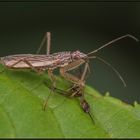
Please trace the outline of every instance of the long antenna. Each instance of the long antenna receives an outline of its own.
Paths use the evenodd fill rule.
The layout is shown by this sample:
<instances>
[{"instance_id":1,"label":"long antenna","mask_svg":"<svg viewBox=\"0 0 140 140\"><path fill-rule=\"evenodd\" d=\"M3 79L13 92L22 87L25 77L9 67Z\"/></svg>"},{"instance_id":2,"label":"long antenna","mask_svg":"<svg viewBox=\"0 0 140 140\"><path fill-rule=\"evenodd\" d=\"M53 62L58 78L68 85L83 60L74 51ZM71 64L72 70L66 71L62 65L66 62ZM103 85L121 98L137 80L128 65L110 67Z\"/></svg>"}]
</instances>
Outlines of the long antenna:
<instances>
[{"instance_id":1,"label":"long antenna","mask_svg":"<svg viewBox=\"0 0 140 140\"><path fill-rule=\"evenodd\" d=\"M126 86L126 84L120 73L109 63L100 57L96 56L93 56L88 58L96 58L101 61L105 64L109 66L117 75L122 82L125 88Z\"/></svg>"},{"instance_id":2,"label":"long antenna","mask_svg":"<svg viewBox=\"0 0 140 140\"><path fill-rule=\"evenodd\" d=\"M95 50L87 54L88 55L95 53L104 48L115 42L124 38L129 37L133 39L137 42L139 41L137 38L129 34L122 36L115 39L107 43Z\"/></svg>"}]
</instances>

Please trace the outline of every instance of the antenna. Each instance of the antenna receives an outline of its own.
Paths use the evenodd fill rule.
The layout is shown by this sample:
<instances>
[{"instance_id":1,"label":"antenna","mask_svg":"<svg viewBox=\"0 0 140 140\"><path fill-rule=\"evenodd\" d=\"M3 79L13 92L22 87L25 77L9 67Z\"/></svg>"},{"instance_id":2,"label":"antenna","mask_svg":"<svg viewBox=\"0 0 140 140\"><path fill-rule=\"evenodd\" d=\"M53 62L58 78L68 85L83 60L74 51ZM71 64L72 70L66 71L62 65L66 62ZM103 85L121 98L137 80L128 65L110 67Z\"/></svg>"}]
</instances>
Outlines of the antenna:
<instances>
[{"instance_id":1,"label":"antenna","mask_svg":"<svg viewBox=\"0 0 140 140\"><path fill-rule=\"evenodd\" d=\"M90 55L97 52L102 49L106 47L115 42L117 42L117 41L127 37L129 37L133 39L137 42L139 41L137 38L129 34L122 36L115 39L107 43L95 50L87 54L88 55Z\"/></svg>"},{"instance_id":2,"label":"antenna","mask_svg":"<svg viewBox=\"0 0 140 140\"><path fill-rule=\"evenodd\" d=\"M126 84L120 73L109 63L100 57L96 56L92 56L94 57L88 57L91 58L96 58L101 61L105 64L109 66L117 75L122 82L125 88L126 86Z\"/></svg>"}]
</instances>

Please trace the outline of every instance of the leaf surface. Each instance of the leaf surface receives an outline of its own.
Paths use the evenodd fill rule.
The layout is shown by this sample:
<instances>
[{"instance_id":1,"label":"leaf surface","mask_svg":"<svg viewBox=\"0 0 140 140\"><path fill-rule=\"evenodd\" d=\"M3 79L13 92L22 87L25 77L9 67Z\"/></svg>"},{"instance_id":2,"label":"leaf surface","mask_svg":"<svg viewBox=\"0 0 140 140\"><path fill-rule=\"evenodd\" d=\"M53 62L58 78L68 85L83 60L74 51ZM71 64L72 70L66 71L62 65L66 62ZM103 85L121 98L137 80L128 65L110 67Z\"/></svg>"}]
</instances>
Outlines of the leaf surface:
<instances>
[{"instance_id":1,"label":"leaf surface","mask_svg":"<svg viewBox=\"0 0 140 140\"><path fill-rule=\"evenodd\" d=\"M91 114L95 122L93 123L89 115L84 112L81 107L78 98L68 98L56 92L52 93L47 103L46 110L42 110L44 102L50 94L50 90L43 81L45 81L50 84L51 84L47 74L38 75L38 74L32 71L26 70L6 70L0 74L0 137L36 137L41 138L45 137L50 138L108 138L131 137L140 137L140 105L136 103L132 106L125 103L108 95L103 96L97 91L90 87L86 86L85 93L85 97L88 103L90 104ZM57 80L57 86L61 89L66 90L70 85L70 83L56 76Z\"/></svg>"}]
</instances>

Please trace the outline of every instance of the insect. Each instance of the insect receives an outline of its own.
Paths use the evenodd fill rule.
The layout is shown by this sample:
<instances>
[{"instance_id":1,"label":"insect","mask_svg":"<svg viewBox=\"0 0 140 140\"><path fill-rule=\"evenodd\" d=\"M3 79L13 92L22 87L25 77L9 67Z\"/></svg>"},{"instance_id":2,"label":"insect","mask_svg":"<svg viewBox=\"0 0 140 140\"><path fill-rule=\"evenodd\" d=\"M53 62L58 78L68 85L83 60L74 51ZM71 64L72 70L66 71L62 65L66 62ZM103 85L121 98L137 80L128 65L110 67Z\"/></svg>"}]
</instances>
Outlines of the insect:
<instances>
[{"instance_id":1,"label":"insect","mask_svg":"<svg viewBox=\"0 0 140 140\"><path fill-rule=\"evenodd\" d=\"M95 50L87 54L83 53L78 50L73 52L68 51L64 52L60 52L51 54L50 52L51 42L51 33L49 32L47 32L44 37L39 48L37 52L38 53L40 52L45 43L45 40L47 43L46 48L46 54L21 54L5 56L0 58L0 63L4 65L6 67L10 69L31 69L37 72L38 73L42 73L47 70L48 71L48 75L50 79L52 82L52 90L55 86L56 80L54 75L53 72L54 69L59 68L60 74L62 77L69 81L73 83L73 87L69 89L69 91L75 89L78 85L78 87L81 91L81 93L83 93L85 82L85 78L86 74L89 69L89 59L98 59L102 61L106 64L112 68L112 70L116 72L122 82L123 82L124 86L126 86L126 85L123 79L117 70L111 66L108 62L105 61L101 58L94 55L96 53L100 50L119 40L124 38L129 37L137 41L139 40L133 36L128 34L117 38L111 41ZM82 74L81 78L79 78L69 73L69 71L73 70L77 68L83 64L85 64L83 73ZM76 95L77 90L72 96Z\"/></svg>"},{"instance_id":2,"label":"insect","mask_svg":"<svg viewBox=\"0 0 140 140\"><path fill-rule=\"evenodd\" d=\"M56 87L54 87L55 90L62 95L66 96L67 97L79 97L80 101L80 105L84 112L88 114L89 114L90 117L94 125L95 123L93 117L92 113L91 115L90 106L88 102L87 102L84 96L85 78L87 71L88 69L89 71L89 66L88 64L90 59L96 58L101 61L107 65L112 68L112 69L118 76L122 82L125 87L126 85L126 84L119 72L109 63L103 59L99 57L94 55L92 57L91 55L97 52L107 46L117 41L126 37L129 37L133 39L138 42L138 39L133 36L128 34L115 39L111 41L97 49L87 54L82 53L79 51L73 53L78 53L75 55L76 57L73 62L71 62L64 67L63 72L64 73L60 73L64 78L74 83L72 87L65 91ZM85 64L84 70L80 78L74 76L66 72L74 69L79 67L79 66L83 64ZM47 85L50 89L52 88L48 86L48 83ZM79 56L78 54L79 52ZM64 74L66 75L63 75Z\"/></svg>"},{"instance_id":3,"label":"insect","mask_svg":"<svg viewBox=\"0 0 140 140\"><path fill-rule=\"evenodd\" d=\"M66 91L56 87L54 87L54 90L58 93L59 93L64 96L67 97L76 97L77 98L78 97L80 101L80 105L85 113L87 113L90 117L94 125L95 123L95 122L93 118L93 114L92 116L90 109L90 106L84 97L84 95L79 86L78 85L73 88L70 89L72 90ZM44 83L48 86L47 87L51 89L51 88L47 82Z\"/></svg>"}]
</instances>

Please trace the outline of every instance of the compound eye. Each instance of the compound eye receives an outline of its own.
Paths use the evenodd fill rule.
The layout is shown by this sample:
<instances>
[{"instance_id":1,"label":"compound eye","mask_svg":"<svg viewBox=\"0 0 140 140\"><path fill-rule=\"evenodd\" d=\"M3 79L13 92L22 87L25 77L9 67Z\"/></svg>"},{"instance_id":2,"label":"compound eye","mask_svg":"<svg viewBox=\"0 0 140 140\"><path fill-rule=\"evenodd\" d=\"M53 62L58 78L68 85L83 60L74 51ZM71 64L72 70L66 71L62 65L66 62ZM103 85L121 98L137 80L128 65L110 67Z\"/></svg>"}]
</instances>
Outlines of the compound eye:
<instances>
[{"instance_id":1,"label":"compound eye","mask_svg":"<svg viewBox=\"0 0 140 140\"><path fill-rule=\"evenodd\" d=\"M81 53L80 52L78 49L75 54L77 59L78 58L79 58Z\"/></svg>"},{"instance_id":2,"label":"compound eye","mask_svg":"<svg viewBox=\"0 0 140 140\"><path fill-rule=\"evenodd\" d=\"M78 50L77 49L76 54L80 54L80 51Z\"/></svg>"},{"instance_id":3,"label":"compound eye","mask_svg":"<svg viewBox=\"0 0 140 140\"><path fill-rule=\"evenodd\" d=\"M79 54L81 54L80 51L76 50L78 51L73 52L72 55L73 59L79 59L81 55Z\"/></svg>"}]
</instances>

